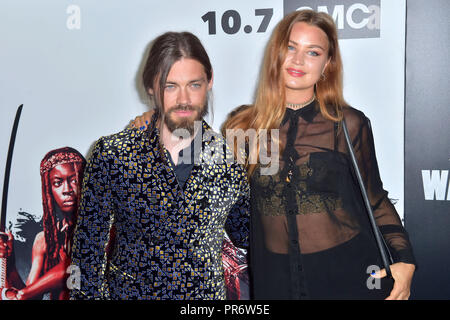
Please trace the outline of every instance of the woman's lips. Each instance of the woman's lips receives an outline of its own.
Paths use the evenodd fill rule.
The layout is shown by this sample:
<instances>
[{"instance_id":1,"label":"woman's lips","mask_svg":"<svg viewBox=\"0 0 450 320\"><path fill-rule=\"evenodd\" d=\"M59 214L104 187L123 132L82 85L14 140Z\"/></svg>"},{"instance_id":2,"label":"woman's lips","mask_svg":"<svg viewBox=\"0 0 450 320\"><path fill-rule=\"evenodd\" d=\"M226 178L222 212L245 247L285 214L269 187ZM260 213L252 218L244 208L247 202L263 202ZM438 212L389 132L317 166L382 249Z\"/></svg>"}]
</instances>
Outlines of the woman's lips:
<instances>
[{"instance_id":1,"label":"woman's lips","mask_svg":"<svg viewBox=\"0 0 450 320\"><path fill-rule=\"evenodd\" d=\"M75 200L67 200L63 202L63 205L66 206L74 206L75 204Z\"/></svg>"},{"instance_id":2,"label":"woman's lips","mask_svg":"<svg viewBox=\"0 0 450 320\"><path fill-rule=\"evenodd\" d=\"M288 74L294 77L301 77L305 75L306 73L301 70L290 68L287 69Z\"/></svg>"}]
</instances>

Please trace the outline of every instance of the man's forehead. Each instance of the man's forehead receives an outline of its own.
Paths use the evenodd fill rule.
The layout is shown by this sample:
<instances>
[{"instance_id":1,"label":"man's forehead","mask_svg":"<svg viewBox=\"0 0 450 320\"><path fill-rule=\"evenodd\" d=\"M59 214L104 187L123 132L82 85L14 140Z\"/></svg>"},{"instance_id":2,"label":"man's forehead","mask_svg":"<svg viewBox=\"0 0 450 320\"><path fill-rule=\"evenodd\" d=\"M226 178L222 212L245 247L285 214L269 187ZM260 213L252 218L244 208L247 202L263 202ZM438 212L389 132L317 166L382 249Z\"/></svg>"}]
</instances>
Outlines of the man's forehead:
<instances>
[{"instance_id":1,"label":"man's forehead","mask_svg":"<svg viewBox=\"0 0 450 320\"><path fill-rule=\"evenodd\" d=\"M194 59L186 58L182 58L174 63L170 69L167 77L166 82L189 82L206 80L207 77L204 66L198 61Z\"/></svg>"}]
</instances>

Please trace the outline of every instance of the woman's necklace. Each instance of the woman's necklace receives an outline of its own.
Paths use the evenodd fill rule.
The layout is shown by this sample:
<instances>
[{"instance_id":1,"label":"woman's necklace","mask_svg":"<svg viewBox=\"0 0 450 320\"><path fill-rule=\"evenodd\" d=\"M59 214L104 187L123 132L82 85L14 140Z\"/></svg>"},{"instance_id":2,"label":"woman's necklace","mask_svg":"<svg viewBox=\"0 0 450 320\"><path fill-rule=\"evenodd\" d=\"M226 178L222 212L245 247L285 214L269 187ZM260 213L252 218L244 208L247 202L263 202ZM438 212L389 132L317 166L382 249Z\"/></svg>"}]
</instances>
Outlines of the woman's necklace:
<instances>
[{"instance_id":1,"label":"woman's necklace","mask_svg":"<svg viewBox=\"0 0 450 320\"><path fill-rule=\"evenodd\" d=\"M304 103L299 104L291 103L286 103L286 107L291 109L296 110L303 108L305 106L310 104L316 98L315 93L314 93L311 99Z\"/></svg>"}]
</instances>

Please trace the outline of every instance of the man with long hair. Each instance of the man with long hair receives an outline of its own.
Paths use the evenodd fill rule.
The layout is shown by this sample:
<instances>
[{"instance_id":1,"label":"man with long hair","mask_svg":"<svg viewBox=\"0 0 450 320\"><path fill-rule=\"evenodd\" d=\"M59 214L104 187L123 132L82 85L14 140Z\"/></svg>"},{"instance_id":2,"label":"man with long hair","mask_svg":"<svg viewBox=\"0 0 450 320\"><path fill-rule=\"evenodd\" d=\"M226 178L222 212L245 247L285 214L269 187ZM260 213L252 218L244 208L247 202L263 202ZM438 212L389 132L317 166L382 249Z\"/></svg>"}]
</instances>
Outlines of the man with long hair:
<instances>
[{"instance_id":1,"label":"man with long hair","mask_svg":"<svg viewBox=\"0 0 450 320\"><path fill-rule=\"evenodd\" d=\"M50 293L50 299L68 299L68 289L66 288L67 268L70 264L71 242L76 219L80 193L80 188L84 167L86 162L83 156L75 149L69 147L65 147L48 152L41 162L40 169L42 188L43 215L42 220L43 230L36 235L33 243L31 268L26 283L23 282L17 272L14 261L13 243L14 239L10 232L7 241L0 240L0 255L8 257L7 272L8 288L3 289L3 298L22 300L41 298L44 293Z\"/></svg>"},{"instance_id":2,"label":"man with long hair","mask_svg":"<svg viewBox=\"0 0 450 320\"><path fill-rule=\"evenodd\" d=\"M116 134L102 138L96 143L86 171L79 216L75 233L72 261L81 276L80 287L72 291L72 299L225 299L224 275L222 264L222 243L226 230L236 245L247 246L249 214L249 188L245 171L241 165L229 159L234 157L221 136L214 132L202 118L207 113L208 93L212 88L213 74L209 58L199 39L189 32L168 32L158 37L152 45L143 72L143 85L157 107L148 129L144 131L126 129ZM115 239L111 247L110 236L111 227L115 227ZM106 247L110 248L112 257L108 260Z\"/></svg>"}]
</instances>

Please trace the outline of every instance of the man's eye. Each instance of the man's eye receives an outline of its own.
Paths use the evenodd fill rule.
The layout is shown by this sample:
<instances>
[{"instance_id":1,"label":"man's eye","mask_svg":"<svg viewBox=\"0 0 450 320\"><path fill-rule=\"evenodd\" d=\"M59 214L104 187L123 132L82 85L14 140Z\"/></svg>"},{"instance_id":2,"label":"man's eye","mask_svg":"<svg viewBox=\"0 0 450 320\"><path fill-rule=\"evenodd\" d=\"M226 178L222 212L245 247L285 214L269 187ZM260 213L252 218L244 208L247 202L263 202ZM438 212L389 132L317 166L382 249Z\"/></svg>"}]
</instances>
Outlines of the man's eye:
<instances>
[{"instance_id":1,"label":"man's eye","mask_svg":"<svg viewBox=\"0 0 450 320\"><path fill-rule=\"evenodd\" d=\"M61 185L61 181L54 181L53 184L53 186L58 187Z\"/></svg>"},{"instance_id":2,"label":"man's eye","mask_svg":"<svg viewBox=\"0 0 450 320\"><path fill-rule=\"evenodd\" d=\"M193 83L191 86L194 88L201 88L201 84L199 83Z\"/></svg>"},{"instance_id":3,"label":"man's eye","mask_svg":"<svg viewBox=\"0 0 450 320\"><path fill-rule=\"evenodd\" d=\"M295 51L295 47L289 45L288 47L288 51Z\"/></svg>"},{"instance_id":4,"label":"man's eye","mask_svg":"<svg viewBox=\"0 0 450 320\"><path fill-rule=\"evenodd\" d=\"M172 90L176 87L173 85L166 85L165 88L165 90Z\"/></svg>"}]
</instances>

